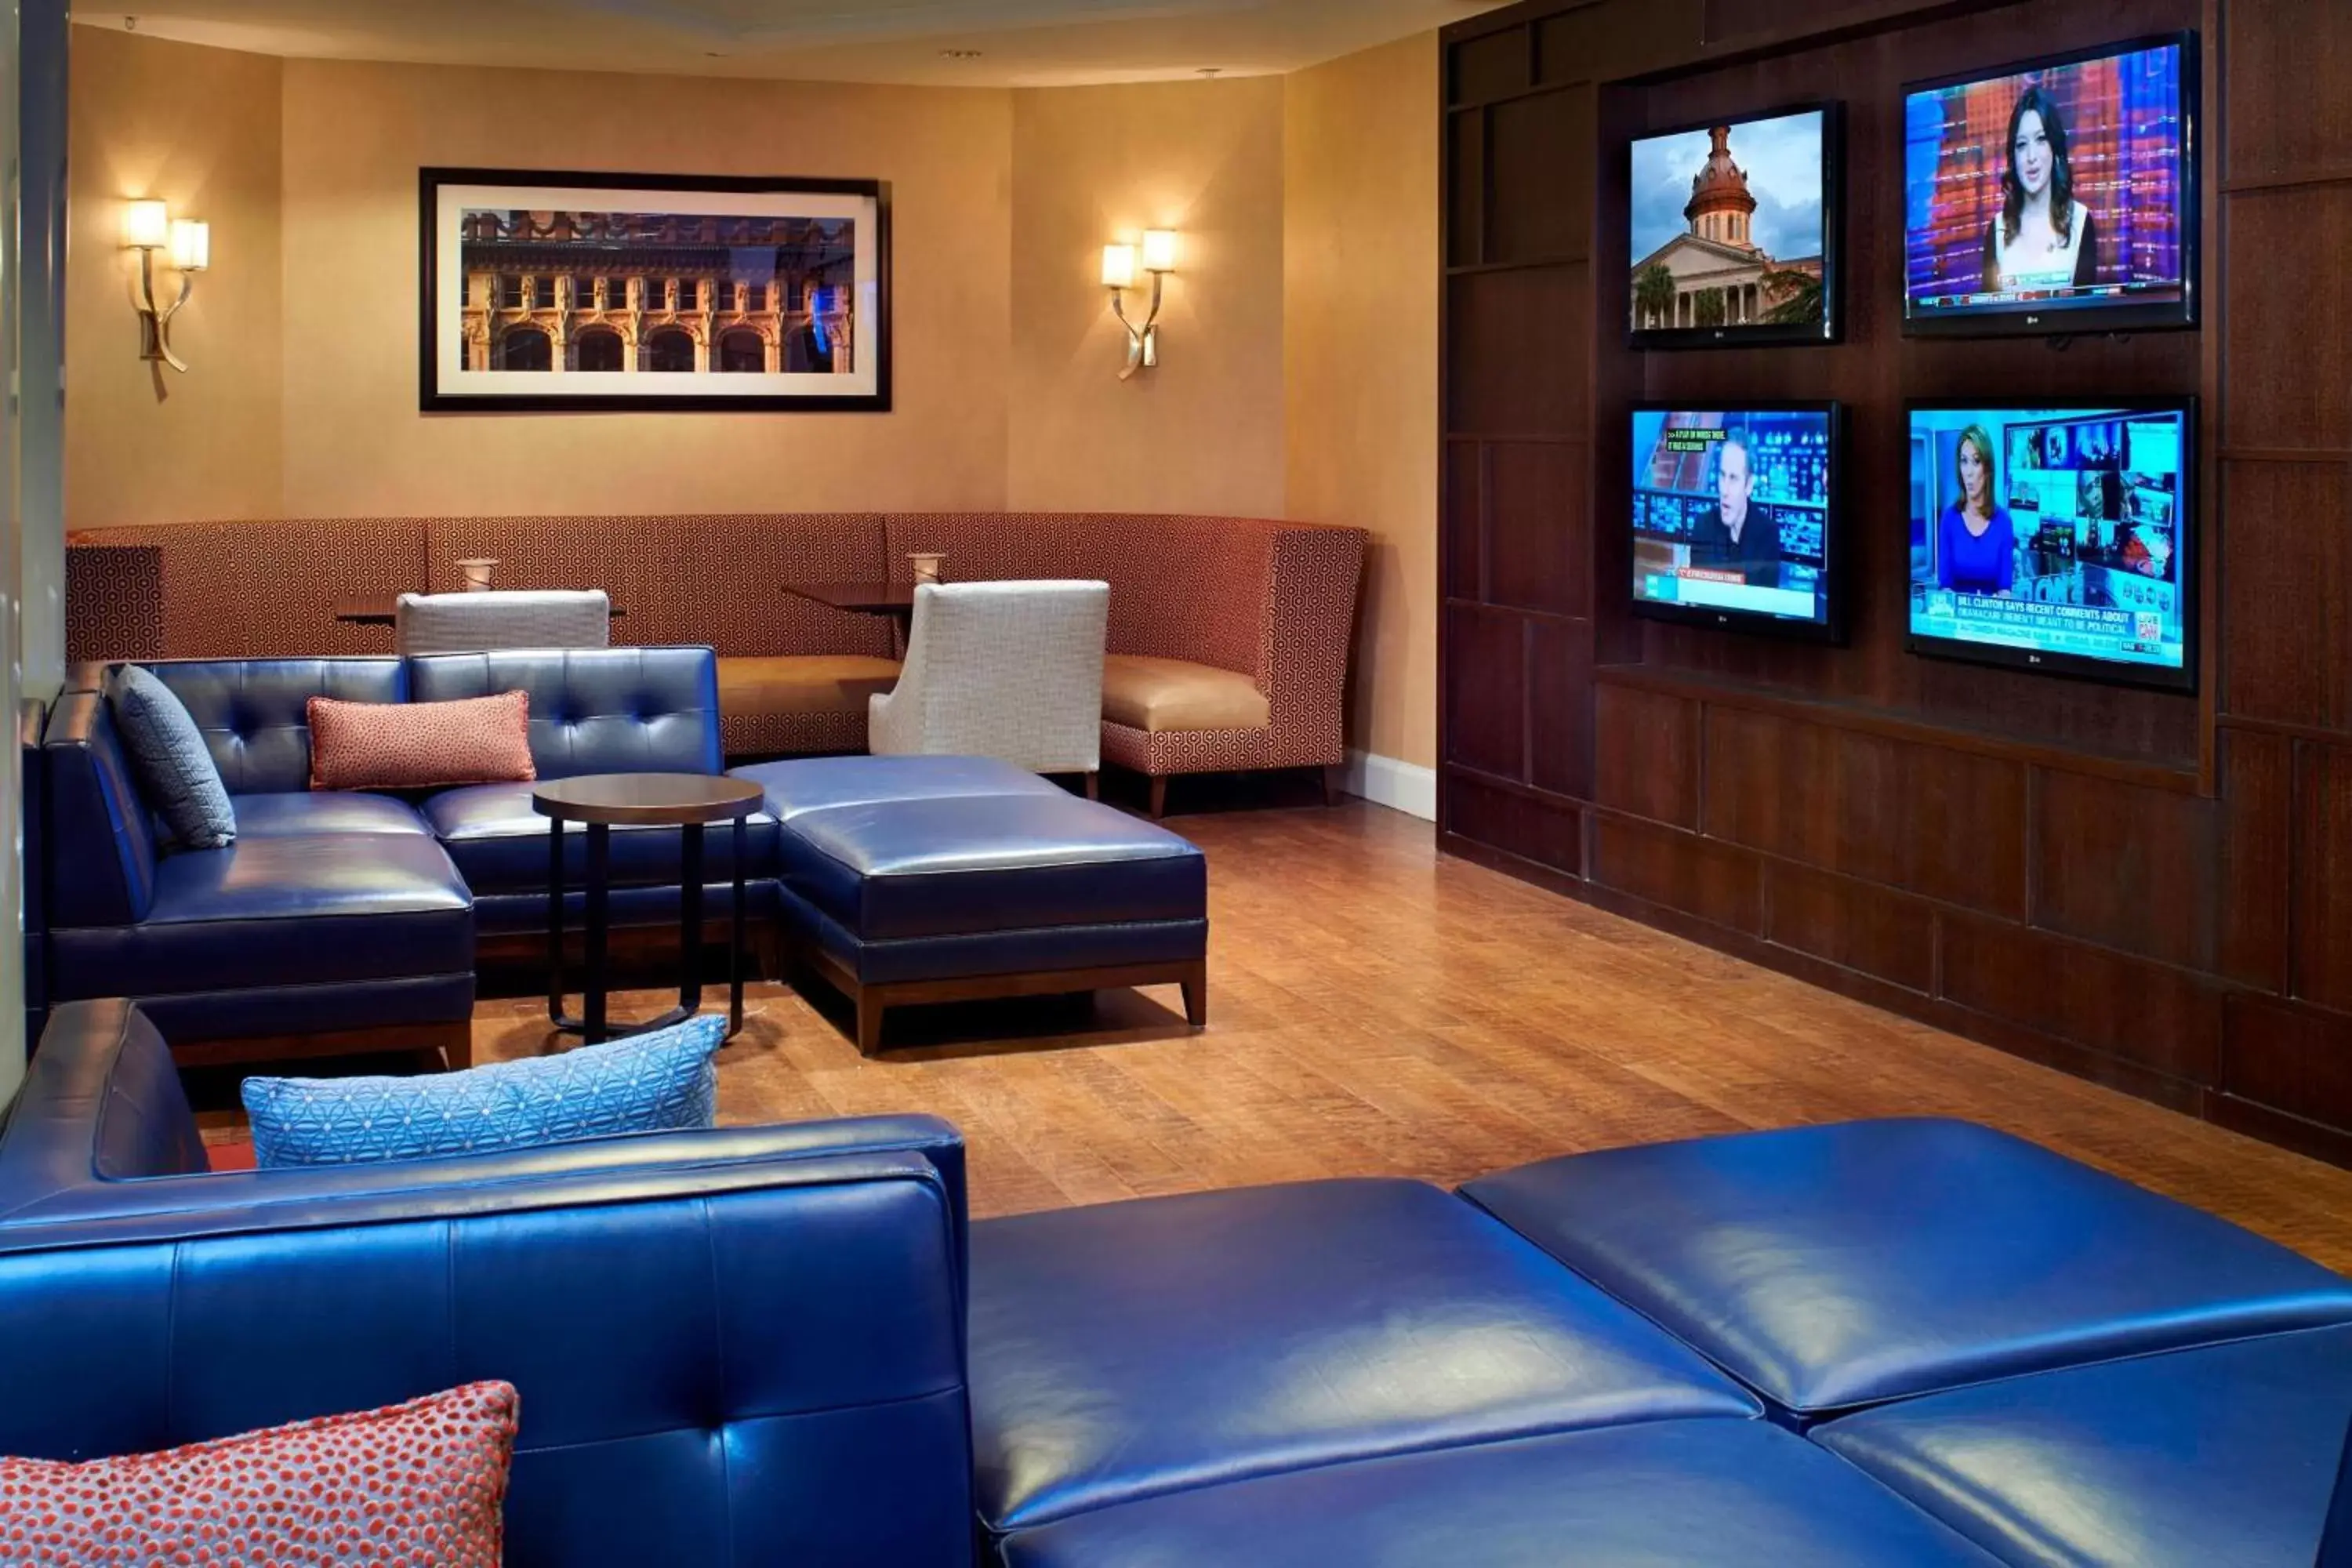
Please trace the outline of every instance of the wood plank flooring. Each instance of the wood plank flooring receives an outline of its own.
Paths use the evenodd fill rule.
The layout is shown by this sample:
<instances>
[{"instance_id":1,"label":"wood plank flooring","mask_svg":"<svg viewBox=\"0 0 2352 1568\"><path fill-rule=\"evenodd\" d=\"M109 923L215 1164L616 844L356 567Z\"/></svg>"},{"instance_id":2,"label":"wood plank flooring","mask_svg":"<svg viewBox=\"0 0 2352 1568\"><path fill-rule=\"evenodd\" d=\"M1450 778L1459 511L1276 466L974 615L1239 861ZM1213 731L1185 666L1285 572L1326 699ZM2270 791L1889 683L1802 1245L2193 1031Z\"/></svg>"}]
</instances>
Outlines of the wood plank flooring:
<instances>
[{"instance_id":1,"label":"wood plank flooring","mask_svg":"<svg viewBox=\"0 0 2352 1568\"><path fill-rule=\"evenodd\" d=\"M820 1007L782 984L755 986L747 1030L721 1056L722 1119L742 1122L898 1110L933 1111L961 1125L970 1144L974 1212L988 1215L1234 1184L1348 1174L1405 1174L1449 1184L1501 1166L1571 1151L1798 1122L1889 1114L1945 1113L1991 1122L2247 1225L2336 1268L2352 1269L2352 1174L1815 989L1436 853L1428 824L1352 801L1336 808L1202 814L1170 819L1211 858L1211 1026L1197 1036L1184 1028L1174 991L1108 994L1093 1005L1025 1003L895 1016L885 1053L864 1060L845 1034L846 1011L819 991ZM485 1002L475 1025L479 1059L553 1049L540 1000ZM627 1001L649 1012L664 1003L651 994Z\"/></svg>"}]
</instances>

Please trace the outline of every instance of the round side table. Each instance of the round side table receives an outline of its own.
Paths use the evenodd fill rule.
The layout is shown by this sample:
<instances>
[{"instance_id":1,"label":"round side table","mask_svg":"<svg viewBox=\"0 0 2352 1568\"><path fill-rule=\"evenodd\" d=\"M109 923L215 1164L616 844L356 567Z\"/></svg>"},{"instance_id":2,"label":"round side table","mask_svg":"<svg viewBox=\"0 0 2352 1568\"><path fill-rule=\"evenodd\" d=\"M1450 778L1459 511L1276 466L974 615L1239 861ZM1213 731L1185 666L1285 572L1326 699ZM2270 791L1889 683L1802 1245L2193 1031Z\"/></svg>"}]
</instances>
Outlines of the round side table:
<instances>
[{"instance_id":1,"label":"round side table","mask_svg":"<svg viewBox=\"0 0 2352 1568\"><path fill-rule=\"evenodd\" d=\"M711 823L734 823L732 905L729 947L730 1037L740 1030L742 1019L741 952L745 921L746 819L761 808L765 790L756 784L727 776L656 773L586 775L541 784L532 791L533 808L551 819L549 884L549 1015L557 1028L581 1034L587 1044L668 1026L693 1016L700 1006L704 879L704 827ZM606 1016L610 831L613 826L671 826L679 829L681 973L678 1005L649 1021L614 1024ZM586 840L583 1007L577 1019L564 1014L564 837L568 822L583 824Z\"/></svg>"}]
</instances>

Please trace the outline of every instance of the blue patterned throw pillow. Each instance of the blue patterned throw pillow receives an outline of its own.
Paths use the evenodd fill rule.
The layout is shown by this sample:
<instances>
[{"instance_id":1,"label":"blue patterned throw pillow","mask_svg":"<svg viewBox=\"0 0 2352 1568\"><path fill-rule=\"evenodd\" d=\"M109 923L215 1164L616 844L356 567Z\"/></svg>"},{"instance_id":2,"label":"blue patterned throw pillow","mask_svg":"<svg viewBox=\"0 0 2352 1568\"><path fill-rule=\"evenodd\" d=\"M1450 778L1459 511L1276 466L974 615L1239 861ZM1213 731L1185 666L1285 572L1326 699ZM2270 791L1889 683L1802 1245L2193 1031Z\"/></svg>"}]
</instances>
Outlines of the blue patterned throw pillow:
<instances>
[{"instance_id":1,"label":"blue patterned throw pillow","mask_svg":"<svg viewBox=\"0 0 2352 1568\"><path fill-rule=\"evenodd\" d=\"M114 722L142 791L181 848L208 849L225 847L236 837L234 812L216 765L199 730L184 703L167 685L142 667L124 665L110 686L108 699Z\"/></svg>"},{"instance_id":2,"label":"blue patterned throw pillow","mask_svg":"<svg viewBox=\"0 0 2352 1568\"><path fill-rule=\"evenodd\" d=\"M713 1057L727 1030L725 1016L700 1015L668 1028L545 1057L419 1077L357 1077L337 1079L249 1078L241 1085L258 1168L347 1164L495 1152L631 1133L709 1128L714 1123L716 1082Z\"/></svg>"}]
</instances>

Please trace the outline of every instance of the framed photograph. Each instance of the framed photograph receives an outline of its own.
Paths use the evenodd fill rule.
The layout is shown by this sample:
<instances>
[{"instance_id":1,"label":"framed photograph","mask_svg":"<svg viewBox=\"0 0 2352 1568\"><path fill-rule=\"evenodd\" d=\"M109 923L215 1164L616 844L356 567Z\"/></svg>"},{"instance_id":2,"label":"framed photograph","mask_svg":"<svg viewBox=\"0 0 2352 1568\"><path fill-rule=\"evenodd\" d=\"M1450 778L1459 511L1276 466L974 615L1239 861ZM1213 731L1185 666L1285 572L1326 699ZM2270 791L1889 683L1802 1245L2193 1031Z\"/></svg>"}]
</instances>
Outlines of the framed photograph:
<instances>
[{"instance_id":1,"label":"framed photograph","mask_svg":"<svg viewBox=\"0 0 2352 1568\"><path fill-rule=\"evenodd\" d=\"M1833 343L1841 338L1841 279L1843 104L1827 101L1716 120L1637 137L1628 147L1630 254L1633 259L1627 300L1628 344L1637 350Z\"/></svg>"},{"instance_id":2,"label":"framed photograph","mask_svg":"<svg viewBox=\"0 0 2352 1568\"><path fill-rule=\"evenodd\" d=\"M421 172L420 407L426 411L886 411L890 407L888 190L882 182L424 168Z\"/></svg>"}]
</instances>

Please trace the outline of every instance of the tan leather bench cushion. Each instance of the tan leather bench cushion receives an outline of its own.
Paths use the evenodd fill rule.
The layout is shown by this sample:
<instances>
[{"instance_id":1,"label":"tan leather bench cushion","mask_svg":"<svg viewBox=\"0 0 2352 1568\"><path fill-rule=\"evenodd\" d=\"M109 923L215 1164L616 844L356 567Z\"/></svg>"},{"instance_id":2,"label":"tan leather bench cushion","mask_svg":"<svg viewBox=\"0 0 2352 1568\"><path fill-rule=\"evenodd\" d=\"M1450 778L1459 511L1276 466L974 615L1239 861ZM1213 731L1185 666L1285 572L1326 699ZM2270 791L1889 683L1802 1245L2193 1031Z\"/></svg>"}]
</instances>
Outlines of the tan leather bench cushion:
<instances>
[{"instance_id":1,"label":"tan leather bench cushion","mask_svg":"<svg viewBox=\"0 0 2352 1568\"><path fill-rule=\"evenodd\" d=\"M1184 660L1134 655L1109 655L1105 658L1103 711L1106 720L1150 732L1262 728L1271 724L1270 703L1249 675Z\"/></svg>"},{"instance_id":2,"label":"tan leather bench cushion","mask_svg":"<svg viewBox=\"0 0 2352 1568\"><path fill-rule=\"evenodd\" d=\"M865 713L871 695L890 690L898 679L899 664L892 659L857 655L804 655L799 656L722 657L717 660L719 708L723 715L848 712Z\"/></svg>"}]
</instances>

